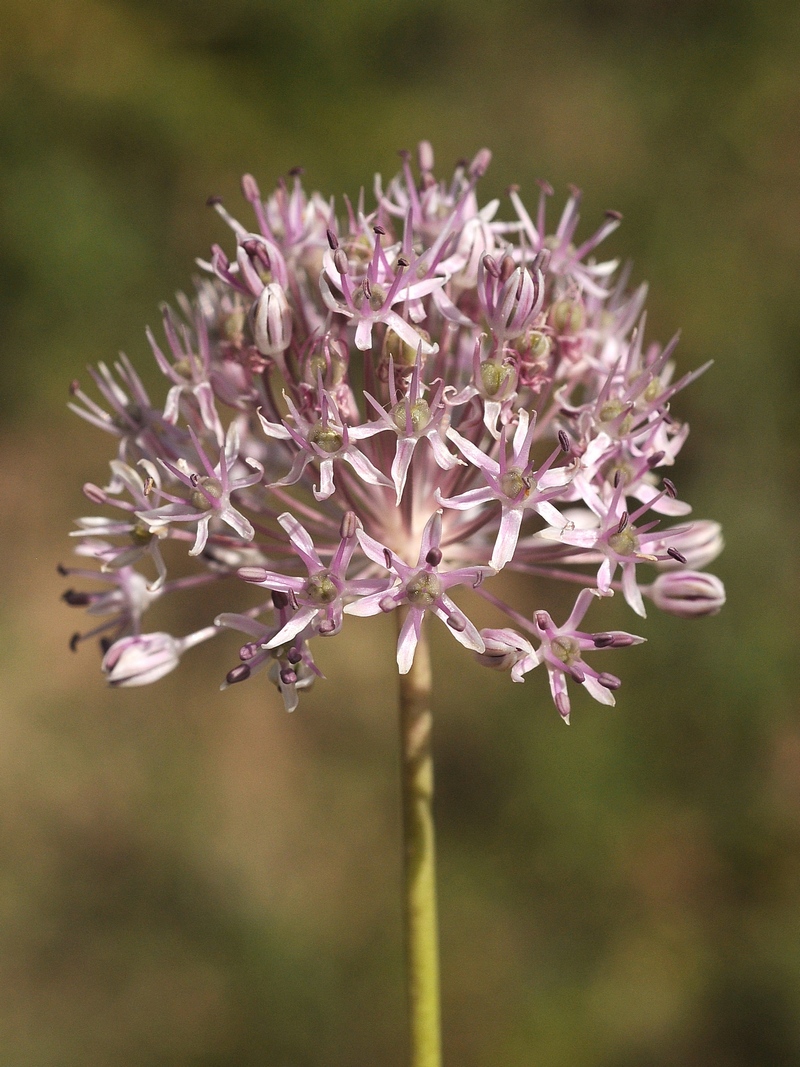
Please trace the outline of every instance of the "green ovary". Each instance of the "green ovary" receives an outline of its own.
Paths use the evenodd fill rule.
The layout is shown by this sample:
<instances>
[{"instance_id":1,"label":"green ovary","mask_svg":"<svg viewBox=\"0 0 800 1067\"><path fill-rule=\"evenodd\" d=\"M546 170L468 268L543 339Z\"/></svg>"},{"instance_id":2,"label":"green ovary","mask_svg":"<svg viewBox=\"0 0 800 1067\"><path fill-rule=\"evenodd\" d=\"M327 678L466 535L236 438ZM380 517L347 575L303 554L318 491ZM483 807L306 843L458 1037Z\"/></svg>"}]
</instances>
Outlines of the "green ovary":
<instances>
[{"instance_id":1,"label":"green ovary","mask_svg":"<svg viewBox=\"0 0 800 1067\"><path fill-rule=\"evenodd\" d=\"M441 591L441 585L438 576L434 573L426 571L420 571L410 579L406 587L406 596L410 604L423 608L429 608L434 604Z\"/></svg>"},{"instance_id":2,"label":"green ovary","mask_svg":"<svg viewBox=\"0 0 800 1067\"><path fill-rule=\"evenodd\" d=\"M320 605L327 605L337 599L338 591L328 572L320 572L320 573L310 576L306 583L305 590L306 596L314 603Z\"/></svg>"},{"instance_id":3,"label":"green ovary","mask_svg":"<svg viewBox=\"0 0 800 1067\"><path fill-rule=\"evenodd\" d=\"M343 438L341 434L333 428L325 426L319 422L312 430L309 436L310 443L316 446L326 453L333 454L337 452L342 448L343 442Z\"/></svg>"}]
</instances>

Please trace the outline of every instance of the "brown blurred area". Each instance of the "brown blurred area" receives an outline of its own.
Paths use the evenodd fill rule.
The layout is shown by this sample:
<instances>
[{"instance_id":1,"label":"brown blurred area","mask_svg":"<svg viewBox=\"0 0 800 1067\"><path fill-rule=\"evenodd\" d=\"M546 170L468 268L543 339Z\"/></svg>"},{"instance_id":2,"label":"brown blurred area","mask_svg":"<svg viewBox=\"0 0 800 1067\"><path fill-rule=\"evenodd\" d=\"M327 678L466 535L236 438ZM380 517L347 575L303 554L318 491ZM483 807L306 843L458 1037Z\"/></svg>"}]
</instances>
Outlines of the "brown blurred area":
<instances>
[{"instance_id":1,"label":"brown blurred area","mask_svg":"<svg viewBox=\"0 0 800 1067\"><path fill-rule=\"evenodd\" d=\"M326 675L289 717L264 677L220 694L217 684L235 660L236 637L188 653L179 671L146 690L104 690L96 648L67 649L80 613L60 602L72 518L87 513L81 483L104 480L113 443L65 411L68 382L123 348L155 386L143 326L158 322L158 303L191 284L195 257L229 236L203 203L214 192L239 211L239 173L251 170L264 188L299 163L308 186L338 196L396 171L396 150L430 138L442 173L486 143L495 153L482 193L487 200L515 181L532 202L536 177L584 188L584 234L612 207L626 218L608 245L650 283L648 334L666 341L680 326L679 368L716 363L674 406L693 426L674 478L698 516L721 519L729 546L714 568L727 583L730 603L719 617L690 623L652 615L639 631L650 639L613 662L624 682L615 711L577 699L572 727L564 729L535 673L523 687L477 668L445 634L434 633L436 744L446 1062L461 1067L788 1067L800 1062L800 729L797 678L798 411L800 354L800 8L790 1L540 0L352 0L351 4L250 0L0 0L0 374L2 698L0 712L0 1063L21 1067L361 1067L405 1062L392 620L354 620L320 652ZM191 630L196 601L165 609L158 625ZM520 589L518 602L562 610L558 589ZM622 604L612 624L637 630Z\"/></svg>"}]
</instances>

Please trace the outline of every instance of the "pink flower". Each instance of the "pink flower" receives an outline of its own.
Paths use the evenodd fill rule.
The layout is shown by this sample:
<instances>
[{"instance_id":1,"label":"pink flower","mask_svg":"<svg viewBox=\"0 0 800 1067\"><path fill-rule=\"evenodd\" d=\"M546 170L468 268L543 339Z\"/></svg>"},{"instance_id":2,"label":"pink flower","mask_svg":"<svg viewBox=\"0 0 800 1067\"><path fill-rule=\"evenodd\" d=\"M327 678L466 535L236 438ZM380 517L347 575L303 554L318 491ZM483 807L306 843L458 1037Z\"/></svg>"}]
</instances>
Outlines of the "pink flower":
<instances>
[{"instance_id":1,"label":"pink flower","mask_svg":"<svg viewBox=\"0 0 800 1067\"><path fill-rule=\"evenodd\" d=\"M360 531L357 535L362 548L367 557L390 573L392 578L385 589L364 597L345 608L345 612L362 617L393 610L402 605L407 606L407 614L400 632L397 649L398 670L402 675L410 671L425 612L431 611L447 625L459 643L476 651L483 651L484 644L476 628L460 611L447 593L449 589L466 583L476 587L492 570L485 567L468 567L441 571L442 553L440 546L442 531L441 511L436 511L426 524L416 566L407 565L386 547Z\"/></svg>"}]
</instances>

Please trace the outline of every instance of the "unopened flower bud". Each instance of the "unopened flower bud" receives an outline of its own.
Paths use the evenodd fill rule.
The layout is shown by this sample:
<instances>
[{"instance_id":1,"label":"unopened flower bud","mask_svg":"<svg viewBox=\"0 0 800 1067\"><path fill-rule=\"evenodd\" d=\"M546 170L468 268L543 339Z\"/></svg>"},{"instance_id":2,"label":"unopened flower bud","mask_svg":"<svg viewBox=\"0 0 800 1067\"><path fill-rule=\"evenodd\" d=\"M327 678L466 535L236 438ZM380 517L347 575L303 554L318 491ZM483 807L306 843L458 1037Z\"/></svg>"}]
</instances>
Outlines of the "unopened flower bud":
<instances>
[{"instance_id":1,"label":"unopened flower bud","mask_svg":"<svg viewBox=\"0 0 800 1067\"><path fill-rule=\"evenodd\" d=\"M669 571L658 576L653 584L647 589L642 589L660 610L685 618L701 617L718 613L724 604L726 597L723 583L715 575L682 569L678 571Z\"/></svg>"},{"instance_id":2,"label":"unopened flower bud","mask_svg":"<svg viewBox=\"0 0 800 1067\"><path fill-rule=\"evenodd\" d=\"M284 352L290 345L292 333L292 312L283 288L279 283L273 282L266 286L253 306L253 328L256 347L262 355L273 357Z\"/></svg>"},{"instance_id":3,"label":"unopened flower bud","mask_svg":"<svg viewBox=\"0 0 800 1067\"><path fill-rule=\"evenodd\" d=\"M181 648L179 642L169 634L160 632L129 636L114 642L107 651L102 662L102 668L110 685L116 687L145 685L155 681L169 673L178 665Z\"/></svg>"}]
</instances>

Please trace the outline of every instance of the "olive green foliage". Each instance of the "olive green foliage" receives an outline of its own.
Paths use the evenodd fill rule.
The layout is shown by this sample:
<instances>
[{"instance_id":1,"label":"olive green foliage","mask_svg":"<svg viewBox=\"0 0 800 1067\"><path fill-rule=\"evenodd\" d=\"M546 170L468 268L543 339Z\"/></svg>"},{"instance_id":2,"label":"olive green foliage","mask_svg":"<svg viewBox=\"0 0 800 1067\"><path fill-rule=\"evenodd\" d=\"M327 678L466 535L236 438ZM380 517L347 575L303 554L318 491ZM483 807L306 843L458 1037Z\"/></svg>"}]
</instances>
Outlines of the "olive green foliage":
<instances>
[{"instance_id":1,"label":"olive green foliage","mask_svg":"<svg viewBox=\"0 0 800 1067\"><path fill-rule=\"evenodd\" d=\"M482 189L487 200L515 181L531 203L537 178L583 187L586 235L609 207L626 215L609 251L635 260L633 281L650 280L648 336L665 340L680 326L679 368L716 364L674 404L693 430L673 475L682 497L725 525L728 547L715 568L728 585L729 605L719 617L688 623L651 614L641 631L650 641L611 663L625 681L615 711L579 700L569 729L560 722L535 671L523 687L483 673L433 633L446 1060L457 1067L787 1067L800 1061L800 734L797 718L797 422L800 339L800 94L796 85L800 8L787 0L575 0L339 0L2 0L0 8L0 392L3 487L0 628L4 709L0 723L0 1059L17 1067L286 1067L396 1067L405 1062L393 634L354 620L322 652L327 676L290 718L262 678L220 695L215 685L237 658L233 643L187 655L179 671L150 689L106 693L91 647L72 657L65 644L77 617L57 600L71 517L92 511L79 492L83 480L103 482L114 443L63 411L68 382L122 347L157 386L142 328L159 323L158 303L191 284L194 257L231 238L204 202L213 192L244 217L237 176L249 169L266 189L294 165L303 165L308 186L339 195L396 170L396 150L430 138L442 173L486 143L495 155ZM519 595L559 614L568 607L561 593L545 586ZM153 628L192 629L191 604ZM633 624L620 602L615 625Z\"/></svg>"}]
</instances>

